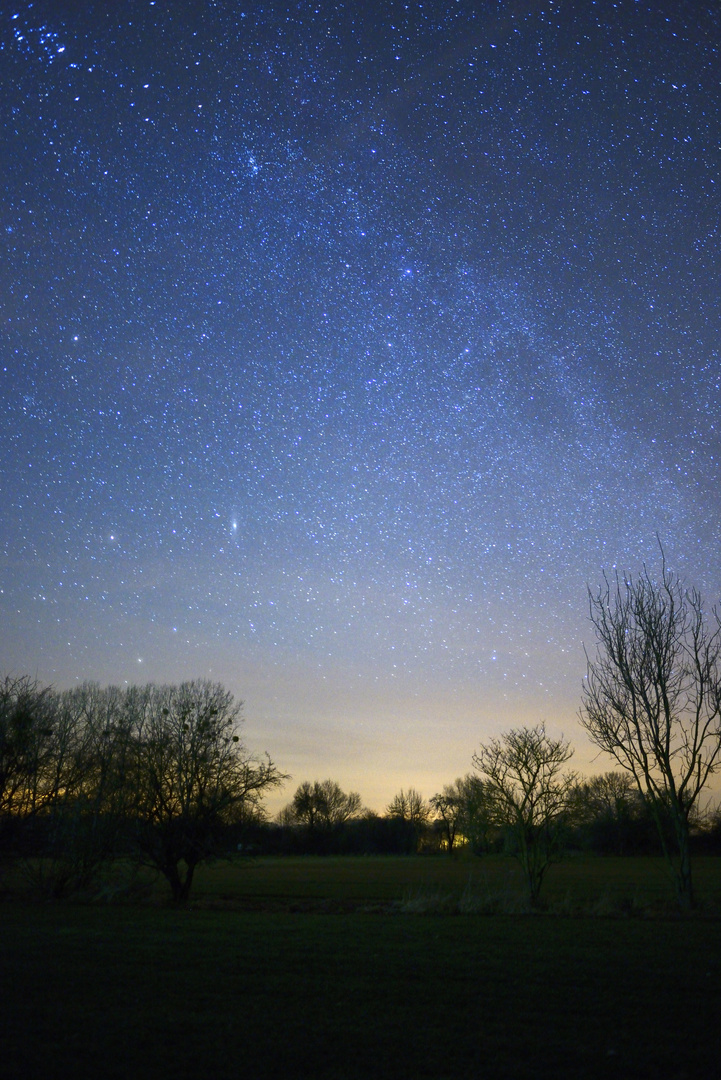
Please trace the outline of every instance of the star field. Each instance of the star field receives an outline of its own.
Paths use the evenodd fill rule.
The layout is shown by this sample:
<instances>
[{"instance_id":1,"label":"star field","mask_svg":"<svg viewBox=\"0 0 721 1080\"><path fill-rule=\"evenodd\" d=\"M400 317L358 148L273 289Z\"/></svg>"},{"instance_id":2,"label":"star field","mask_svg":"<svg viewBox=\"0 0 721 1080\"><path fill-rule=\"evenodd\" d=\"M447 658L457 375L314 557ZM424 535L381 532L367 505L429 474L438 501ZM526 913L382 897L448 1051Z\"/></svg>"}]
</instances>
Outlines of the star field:
<instances>
[{"instance_id":1,"label":"star field","mask_svg":"<svg viewBox=\"0 0 721 1080\"><path fill-rule=\"evenodd\" d=\"M247 740L300 780L331 775L379 810L402 785L431 793L466 770L479 740L512 723L545 721L577 743L581 767L593 768L575 720L589 634L586 589L606 571L658 564L657 534L671 565L715 602L721 592L719 189L721 182L721 16L715 6L688 2L566 2L192 3L131 2L83 10L61 1L17 4L0 11L1 132L0 289L2 472L0 479L0 668L64 686L90 678L103 683L217 677L246 702Z\"/></svg>"}]
</instances>

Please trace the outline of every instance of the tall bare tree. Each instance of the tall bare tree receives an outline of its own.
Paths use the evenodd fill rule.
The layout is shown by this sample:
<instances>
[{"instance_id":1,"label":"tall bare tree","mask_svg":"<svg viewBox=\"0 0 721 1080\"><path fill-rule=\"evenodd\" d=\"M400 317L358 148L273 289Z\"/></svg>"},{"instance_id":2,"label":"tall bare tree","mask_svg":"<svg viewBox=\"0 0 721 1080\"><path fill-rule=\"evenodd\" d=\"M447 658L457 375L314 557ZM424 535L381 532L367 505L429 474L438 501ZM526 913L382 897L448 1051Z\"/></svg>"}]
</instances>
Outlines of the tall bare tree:
<instances>
[{"instance_id":1,"label":"tall bare tree","mask_svg":"<svg viewBox=\"0 0 721 1080\"><path fill-rule=\"evenodd\" d=\"M563 769L574 752L564 737L554 739L546 733L545 724L541 723L532 728L524 727L513 729L481 746L473 756L473 764L482 777L490 814L494 824L505 827L514 842L514 853L521 863L532 904L538 903L541 886L548 868L559 855L561 848L561 826L577 776Z\"/></svg>"},{"instance_id":2,"label":"tall bare tree","mask_svg":"<svg viewBox=\"0 0 721 1080\"><path fill-rule=\"evenodd\" d=\"M687 909L694 901L688 828L705 784L721 764L721 622L716 609L707 618L699 591L687 588L679 577L668 569L662 554L661 578L655 580L645 566L638 578L606 578L595 594L589 589L590 618L596 634L596 653L588 661L580 719L592 741L632 775L656 820L663 848L673 873L679 905Z\"/></svg>"}]
</instances>

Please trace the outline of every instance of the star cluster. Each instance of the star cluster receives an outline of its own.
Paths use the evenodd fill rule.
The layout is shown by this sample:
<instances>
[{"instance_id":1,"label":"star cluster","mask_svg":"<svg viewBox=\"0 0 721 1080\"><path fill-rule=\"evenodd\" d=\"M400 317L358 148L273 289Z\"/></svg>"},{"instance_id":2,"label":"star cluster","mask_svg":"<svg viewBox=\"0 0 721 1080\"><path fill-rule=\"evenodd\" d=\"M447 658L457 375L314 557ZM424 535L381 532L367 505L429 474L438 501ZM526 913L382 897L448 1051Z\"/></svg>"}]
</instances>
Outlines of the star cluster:
<instances>
[{"instance_id":1,"label":"star cluster","mask_svg":"<svg viewBox=\"0 0 721 1080\"><path fill-rule=\"evenodd\" d=\"M468 768L478 739L506 724L544 720L574 737L588 629L586 587L606 571L658 564L658 536L671 565L715 600L721 590L718 415L721 402L719 253L721 17L715 7L683 0L423 2L344 3L129 3L86 7L45 0L0 11L1 129L0 287L2 450L0 560L1 667L59 684L218 678L246 701L250 742L263 743L296 779L332 774L380 808L401 785L434 790Z\"/></svg>"}]
</instances>

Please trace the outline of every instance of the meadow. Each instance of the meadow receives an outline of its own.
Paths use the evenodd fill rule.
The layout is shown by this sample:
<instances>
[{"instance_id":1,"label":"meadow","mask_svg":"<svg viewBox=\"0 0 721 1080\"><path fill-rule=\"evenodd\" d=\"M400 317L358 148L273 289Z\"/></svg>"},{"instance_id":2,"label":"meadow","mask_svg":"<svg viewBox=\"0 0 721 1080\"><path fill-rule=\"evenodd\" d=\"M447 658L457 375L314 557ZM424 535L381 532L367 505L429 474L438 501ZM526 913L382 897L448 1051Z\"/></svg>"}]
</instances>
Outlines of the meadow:
<instances>
[{"instance_id":1,"label":"meadow","mask_svg":"<svg viewBox=\"0 0 721 1080\"><path fill-rule=\"evenodd\" d=\"M552 870L546 886L546 911L526 913L514 864L507 859L367 858L239 860L204 868L188 908L168 907L156 881L137 882L134 901L109 884L104 903L33 903L7 899L0 907L0 1074L9 1080L39 1076L187 1078L290 1077L336 1078L583 1077L716 1077L721 1052L721 859L696 860L700 909L681 919L669 904L671 889L658 859L570 859Z\"/></svg>"}]
</instances>

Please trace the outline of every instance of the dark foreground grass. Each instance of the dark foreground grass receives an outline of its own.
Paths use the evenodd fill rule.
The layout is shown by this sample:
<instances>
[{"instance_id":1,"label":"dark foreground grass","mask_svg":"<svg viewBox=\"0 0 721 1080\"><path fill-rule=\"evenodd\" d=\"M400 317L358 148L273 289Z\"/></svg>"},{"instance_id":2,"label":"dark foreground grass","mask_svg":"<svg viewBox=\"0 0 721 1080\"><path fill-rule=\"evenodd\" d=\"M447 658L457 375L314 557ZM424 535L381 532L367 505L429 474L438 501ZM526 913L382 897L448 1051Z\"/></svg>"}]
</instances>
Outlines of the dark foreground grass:
<instances>
[{"instance_id":1,"label":"dark foreground grass","mask_svg":"<svg viewBox=\"0 0 721 1080\"><path fill-rule=\"evenodd\" d=\"M515 1077L716 1078L721 1060L721 922L714 919L625 919L532 917L425 917L355 912L332 914L118 906L24 905L7 903L0 907L0 1075L7 1080L35 1078L271 1078L450 1078Z\"/></svg>"}]
</instances>

